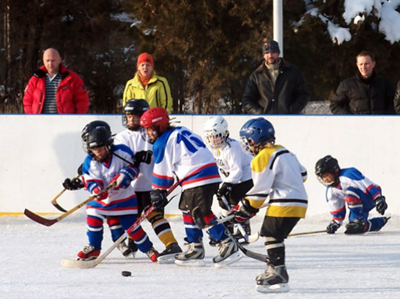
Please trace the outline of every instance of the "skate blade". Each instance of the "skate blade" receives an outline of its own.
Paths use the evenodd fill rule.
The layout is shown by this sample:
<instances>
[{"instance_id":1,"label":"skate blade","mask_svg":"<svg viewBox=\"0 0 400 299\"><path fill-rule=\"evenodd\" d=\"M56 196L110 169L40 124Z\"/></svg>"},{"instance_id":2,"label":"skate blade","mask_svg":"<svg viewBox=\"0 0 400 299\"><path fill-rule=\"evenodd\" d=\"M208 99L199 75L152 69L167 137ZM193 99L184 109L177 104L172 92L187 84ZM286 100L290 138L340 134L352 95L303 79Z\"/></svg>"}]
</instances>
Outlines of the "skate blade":
<instances>
[{"instance_id":1,"label":"skate blade","mask_svg":"<svg viewBox=\"0 0 400 299\"><path fill-rule=\"evenodd\" d=\"M160 264L173 264L175 261L175 255L178 253L174 253L172 254L160 256L158 257L157 262Z\"/></svg>"},{"instance_id":2,"label":"skate blade","mask_svg":"<svg viewBox=\"0 0 400 299\"><path fill-rule=\"evenodd\" d=\"M288 284L286 283L280 283L282 284L266 285L256 285L256 290L261 293L281 293L288 292L290 289Z\"/></svg>"},{"instance_id":3,"label":"skate blade","mask_svg":"<svg viewBox=\"0 0 400 299\"><path fill-rule=\"evenodd\" d=\"M188 260L184 261L180 260L175 260L175 264L180 266L189 267L204 267L206 265L204 261L205 260L199 259L191 259L193 260Z\"/></svg>"},{"instance_id":4,"label":"skate blade","mask_svg":"<svg viewBox=\"0 0 400 299\"><path fill-rule=\"evenodd\" d=\"M240 251L238 251L236 252L227 258L219 262L214 264L215 268L222 268L227 266L241 259L243 256Z\"/></svg>"}]
</instances>

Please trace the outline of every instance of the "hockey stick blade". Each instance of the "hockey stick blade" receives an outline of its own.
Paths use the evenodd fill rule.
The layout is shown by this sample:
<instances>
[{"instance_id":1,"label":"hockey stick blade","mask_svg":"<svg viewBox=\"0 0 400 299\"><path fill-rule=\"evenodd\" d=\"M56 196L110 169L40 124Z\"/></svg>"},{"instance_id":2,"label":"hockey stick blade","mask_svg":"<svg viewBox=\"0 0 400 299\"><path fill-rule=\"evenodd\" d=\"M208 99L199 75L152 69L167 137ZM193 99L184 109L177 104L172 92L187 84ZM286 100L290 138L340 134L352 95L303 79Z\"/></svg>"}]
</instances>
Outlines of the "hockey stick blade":
<instances>
[{"instance_id":1,"label":"hockey stick blade","mask_svg":"<svg viewBox=\"0 0 400 299\"><path fill-rule=\"evenodd\" d=\"M50 219L44 218L39 215L34 213L31 211L27 209L24 210L24 215L36 222L46 226L50 226L58 222L58 218L54 219Z\"/></svg>"},{"instance_id":2,"label":"hockey stick blade","mask_svg":"<svg viewBox=\"0 0 400 299\"><path fill-rule=\"evenodd\" d=\"M67 210L66 210L58 204L57 200L67 189L64 188L64 189L57 194L52 200L51 202L53 206L57 208L59 211L63 212L67 212ZM80 175L78 174L73 178L75 179L79 178Z\"/></svg>"},{"instance_id":3,"label":"hockey stick blade","mask_svg":"<svg viewBox=\"0 0 400 299\"><path fill-rule=\"evenodd\" d=\"M249 250L246 248L241 244L237 242L236 242L239 249L247 256L253 259L263 262L267 263L269 262L269 258L268 255L259 253Z\"/></svg>"}]
</instances>

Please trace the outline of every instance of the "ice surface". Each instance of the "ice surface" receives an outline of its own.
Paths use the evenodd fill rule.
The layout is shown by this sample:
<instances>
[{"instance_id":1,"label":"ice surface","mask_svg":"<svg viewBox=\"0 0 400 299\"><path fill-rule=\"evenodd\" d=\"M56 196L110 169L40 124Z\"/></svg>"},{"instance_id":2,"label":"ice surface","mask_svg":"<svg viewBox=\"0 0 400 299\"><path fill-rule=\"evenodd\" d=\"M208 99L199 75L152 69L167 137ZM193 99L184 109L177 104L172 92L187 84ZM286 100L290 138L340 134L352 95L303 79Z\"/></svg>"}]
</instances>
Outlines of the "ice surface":
<instances>
[{"instance_id":1,"label":"ice surface","mask_svg":"<svg viewBox=\"0 0 400 299\"><path fill-rule=\"evenodd\" d=\"M214 268L212 258L218 251L206 243L206 268L190 268L152 263L144 254L138 253L135 260L124 259L117 249L109 255L100 265L91 269L69 269L61 266L61 258L72 257L87 244L85 217L83 213L79 212L50 227L40 225L23 216L0 216L0 260L2 272L0 279L0 298L157 298L264 298L268 296L274 298L364 298L400 298L400 216L394 216L381 232L354 236L343 235L344 228L340 228L334 236L323 233L291 237L286 240L286 262L290 278L290 292L283 294L260 294L255 289L255 277L264 270L264 263L245 257L232 265L221 269ZM304 232L324 229L329 222L329 215L324 214L320 216L316 215L300 221L293 232ZM180 217L170 217L169 221L182 248L183 246L184 228ZM155 236L146 220L143 225L158 250L163 250L163 245ZM257 242L251 244L247 247L252 250L266 253L261 237ZM103 250L107 249L111 244L108 227L104 235ZM257 215L252 224L253 230L260 227L262 215ZM123 277L120 272L124 270L132 271L132 277Z\"/></svg>"}]
</instances>

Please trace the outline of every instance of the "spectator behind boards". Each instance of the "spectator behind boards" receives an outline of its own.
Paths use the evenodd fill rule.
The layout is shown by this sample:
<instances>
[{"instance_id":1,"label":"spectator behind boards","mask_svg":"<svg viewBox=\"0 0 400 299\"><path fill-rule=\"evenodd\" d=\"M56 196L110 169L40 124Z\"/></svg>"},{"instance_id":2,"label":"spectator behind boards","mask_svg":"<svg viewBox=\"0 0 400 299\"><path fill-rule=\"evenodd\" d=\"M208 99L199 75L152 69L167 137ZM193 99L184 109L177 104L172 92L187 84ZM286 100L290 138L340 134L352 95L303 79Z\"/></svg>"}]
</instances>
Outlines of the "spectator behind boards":
<instances>
[{"instance_id":1,"label":"spectator behind boards","mask_svg":"<svg viewBox=\"0 0 400 299\"><path fill-rule=\"evenodd\" d=\"M27 114L83 114L87 113L89 105L89 98L87 90L82 79L74 72L68 69L63 65L61 56L57 50L53 48L47 48L43 55L43 66L36 70L30 79L25 90L25 94L23 99L24 111Z\"/></svg>"},{"instance_id":2,"label":"spectator behind boards","mask_svg":"<svg viewBox=\"0 0 400 299\"><path fill-rule=\"evenodd\" d=\"M387 79L377 74L374 69L376 64L375 57L373 53L367 51L363 51L356 56L356 64L358 69L356 75L341 82L330 101L330 108L333 114L395 114L394 107L394 101L395 89L392 83Z\"/></svg>"},{"instance_id":3,"label":"spectator behind boards","mask_svg":"<svg viewBox=\"0 0 400 299\"><path fill-rule=\"evenodd\" d=\"M394 104L395 112L398 114L400 114L400 79L397 84L397 88L395 93Z\"/></svg>"},{"instance_id":4,"label":"spectator behind boards","mask_svg":"<svg viewBox=\"0 0 400 299\"><path fill-rule=\"evenodd\" d=\"M279 57L280 51L278 43L273 40L269 39L263 45L263 62L250 76L246 84L242 100L242 107L243 113L252 114L300 114L309 101L309 92L304 79L298 67L288 63L283 58Z\"/></svg>"},{"instance_id":5,"label":"spectator behind boards","mask_svg":"<svg viewBox=\"0 0 400 299\"><path fill-rule=\"evenodd\" d=\"M168 82L166 78L158 76L154 70L154 64L153 57L147 53L141 53L137 60L137 71L133 79L129 80L126 84L123 96L123 106L125 106L127 101L131 99L145 99L149 104L150 108L159 107L166 109L168 113L172 113L173 107L171 92Z\"/></svg>"}]
</instances>

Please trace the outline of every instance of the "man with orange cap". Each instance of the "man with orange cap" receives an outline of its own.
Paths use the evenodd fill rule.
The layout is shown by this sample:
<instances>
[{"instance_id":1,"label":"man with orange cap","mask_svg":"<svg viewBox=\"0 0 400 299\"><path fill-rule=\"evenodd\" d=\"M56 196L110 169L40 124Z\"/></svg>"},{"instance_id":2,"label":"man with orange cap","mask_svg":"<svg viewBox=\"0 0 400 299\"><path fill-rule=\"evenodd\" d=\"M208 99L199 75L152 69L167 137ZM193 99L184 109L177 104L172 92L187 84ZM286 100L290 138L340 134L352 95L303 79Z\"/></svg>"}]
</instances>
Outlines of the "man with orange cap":
<instances>
[{"instance_id":1,"label":"man with orange cap","mask_svg":"<svg viewBox=\"0 0 400 299\"><path fill-rule=\"evenodd\" d=\"M141 53L137 60L137 71L133 79L129 80L126 84L123 96L123 106L125 106L126 102L131 99L145 99L151 108L156 107L161 107L165 109L171 114L173 109L172 102L172 98L168 81L163 77L158 76L154 70L154 64L153 57L147 53Z\"/></svg>"}]
</instances>

